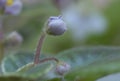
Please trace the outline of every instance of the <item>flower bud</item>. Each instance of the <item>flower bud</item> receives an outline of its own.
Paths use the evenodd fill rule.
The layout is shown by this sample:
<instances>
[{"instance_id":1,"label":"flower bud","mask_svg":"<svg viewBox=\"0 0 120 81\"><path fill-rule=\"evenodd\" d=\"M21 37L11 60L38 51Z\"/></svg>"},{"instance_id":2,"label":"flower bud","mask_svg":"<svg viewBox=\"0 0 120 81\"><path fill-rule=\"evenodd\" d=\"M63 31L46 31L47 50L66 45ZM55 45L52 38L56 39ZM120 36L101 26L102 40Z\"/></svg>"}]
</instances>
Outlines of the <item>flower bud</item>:
<instances>
[{"instance_id":1,"label":"flower bud","mask_svg":"<svg viewBox=\"0 0 120 81\"><path fill-rule=\"evenodd\" d=\"M50 17L48 20L47 26L48 25L46 32L50 35L56 35L54 36L61 35L67 30L67 28L65 22L63 21L61 17Z\"/></svg>"},{"instance_id":2,"label":"flower bud","mask_svg":"<svg viewBox=\"0 0 120 81\"><path fill-rule=\"evenodd\" d=\"M22 36L18 33L15 31L11 33L10 33L6 39L5 45L7 46L5 47L13 47L20 46L23 40Z\"/></svg>"},{"instance_id":3,"label":"flower bud","mask_svg":"<svg viewBox=\"0 0 120 81\"><path fill-rule=\"evenodd\" d=\"M22 2L19 0L6 0L6 3L4 13L7 14L13 15L17 15L21 12L22 8Z\"/></svg>"},{"instance_id":4,"label":"flower bud","mask_svg":"<svg viewBox=\"0 0 120 81\"><path fill-rule=\"evenodd\" d=\"M64 62L61 62L57 64L56 69L57 70L55 70L57 74L62 76L63 75L67 73L70 69L70 65Z\"/></svg>"}]
</instances>

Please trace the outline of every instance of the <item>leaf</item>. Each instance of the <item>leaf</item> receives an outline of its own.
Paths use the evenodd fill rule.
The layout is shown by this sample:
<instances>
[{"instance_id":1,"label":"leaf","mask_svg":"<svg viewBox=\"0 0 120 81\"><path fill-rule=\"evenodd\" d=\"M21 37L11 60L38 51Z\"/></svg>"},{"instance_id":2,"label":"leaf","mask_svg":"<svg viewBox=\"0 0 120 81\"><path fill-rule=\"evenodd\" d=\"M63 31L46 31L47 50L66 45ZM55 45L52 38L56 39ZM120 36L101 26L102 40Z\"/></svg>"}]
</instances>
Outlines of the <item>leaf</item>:
<instances>
[{"instance_id":1,"label":"leaf","mask_svg":"<svg viewBox=\"0 0 120 81\"><path fill-rule=\"evenodd\" d=\"M44 75L45 74L49 72L53 67L54 66L50 64L52 63L42 63L44 64L40 64L35 66L27 71L22 72L22 76L24 76L35 79L40 78L42 78ZM21 72L20 71L20 73L21 73Z\"/></svg>"},{"instance_id":2,"label":"leaf","mask_svg":"<svg viewBox=\"0 0 120 81\"><path fill-rule=\"evenodd\" d=\"M66 77L68 81L72 81L76 79L79 81L79 80L86 81L95 81L96 79L106 75L120 71L120 63L119 65L120 57L120 48L114 47L89 47L87 48L78 48L67 51L63 53L65 56L68 55L68 57L72 56L72 57L74 56L75 58L72 58L72 60L71 60L68 58L64 59L66 60L68 59L70 60L68 62L72 64L71 66L73 67L70 72L66 75ZM82 62L80 65L81 60ZM74 53L73 54L73 55L70 54ZM73 60L74 59L75 59L74 62ZM77 66L79 67L76 67Z\"/></svg>"},{"instance_id":3,"label":"leaf","mask_svg":"<svg viewBox=\"0 0 120 81\"><path fill-rule=\"evenodd\" d=\"M23 77L13 76L0 76L0 81L34 81Z\"/></svg>"},{"instance_id":4,"label":"leaf","mask_svg":"<svg viewBox=\"0 0 120 81\"><path fill-rule=\"evenodd\" d=\"M120 72L120 68L119 70L120 66L120 63L118 62L107 63L99 64L99 61L98 64L91 65L85 66L87 67L77 68L75 69L70 72L66 75L66 79L70 81L75 80L73 79L77 79L79 81L79 80L86 81L94 81L99 78L113 73Z\"/></svg>"},{"instance_id":5,"label":"leaf","mask_svg":"<svg viewBox=\"0 0 120 81\"><path fill-rule=\"evenodd\" d=\"M120 71L120 62L119 64L120 58L120 48L118 47L104 47L100 46L102 47L85 47L75 48L59 53L57 57L58 58L61 60L66 62L71 65L71 71L66 74L65 79L68 81L95 81L96 79L106 75ZM57 77L58 76L54 76L54 78L53 79Z\"/></svg>"},{"instance_id":6,"label":"leaf","mask_svg":"<svg viewBox=\"0 0 120 81\"><path fill-rule=\"evenodd\" d=\"M37 65L38 66L33 66L33 63L32 63L34 56L32 53L26 52L19 52L19 53L7 56L7 58L6 56L2 62L2 70L5 75L14 75L12 76L16 75L29 78L35 79L44 75L45 73L49 72L50 69L51 71L52 66L50 62L45 63ZM43 55L42 58L44 57Z\"/></svg>"},{"instance_id":7,"label":"leaf","mask_svg":"<svg viewBox=\"0 0 120 81\"><path fill-rule=\"evenodd\" d=\"M18 68L19 70L19 67L23 67L22 66L27 64L28 63L32 62L34 57L33 53L25 52L20 52L16 54L11 55L13 54L9 55L3 59L2 64L2 69L3 73L11 72L15 72Z\"/></svg>"},{"instance_id":8,"label":"leaf","mask_svg":"<svg viewBox=\"0 0 120 81\"><path fill-rule=\"evenodd\" d=\"M104 61L108 61L116 59L119 59L120 57L120 48L114 47L105 47L99 46L101 47L86 47L74 48L63 52L59 53L57 57L62 60L70 64L70 66L71 64L73 68L78 66L81 67L85 66L89 64L94 63L97 61L99 61L96 63Z\"/></svg>"},{"instance_id":9,"label":"leaf","mask_svg":"<svg viewBox=\"0 0 120 81\"><path fill-rule=\"evenodd\" d=\"M120 81L120 73L114 73L116 74L111 74L101 78L96 80L97 81L116 81L114 80Z\"/></svg>"},{"instance_id":10,"label":"leaf","mask_svg":"<svg viewBox=\"0 0 120 81\"><path fill-rule=\"evenodd\" d=\"M72 49L59 53L56 57L60 59L62 61L64 61L71 65L71 70L65 75L65 79L68 81L95 81L97 79L106 75L120 71L120 62L119 64L120 58L120 48L116 47L84 47L79 47L81 48L76 48ZM45 67L49 67L49 66L47 63L48 66L41 65L43 66L40 71L36 69L35 67L28 71L21 73L23 72L17 73L21 76L25 76L24 77L28 76L32 78L35 78L36 75L38 77L38 75L40 76L43 78L39 80L46 81L60 81L60 79L58 75L56 75L54 71L51 71L52 66L49 70L49 68L46 68L45 70ZM5 60L3 61L7 63L2 65L7 66L12 61L9 61L14 59L15 55L13 55L8 59L10 60ZM16 63L14 64L15 59L10 67L11 69L11 67L16 65ZM27 55L26 53L25 56L26 54L28 60L28 56L32 57L33 58L31 55L34 55L32 54ZM6 68L7 72L11 72L11 70L8 69L10 68ZM14 68L14 70L12 69L12 72L16 71L18 68L15 70ZM18 55L18 56L22 54L23 53L19 54ZM25 60L21 60L24 61L26 61L26 57ZM35 74L35 75L30 74L32 73ZM41 70L42 71L44 72L42 74ZM31 62L33 61L28 61ZM40 67L42 66L37 66ZM45 74L44 76L42 75ZM23 57L21 58L23 59ZM34 71L35 70L37 71ZM38 71L38 74L37 73ZM40 75L39 73L40 72Z\"/></svg>"},{"instance_id":11,"label":"leaf","mask_svg":"<svg viewBox=\"0 0 120 81\"><path fill-rule=\"evenodd\" d=\"M47 80L48 81L62 81L61 78L53 78L55 79Z\"/></svg>"},{"instance_id":12,"label":"leaf","mask_svg":"<svg viewBox=\"0 0 120 81\"><path fill-rule=\"evenodd\" d=\"M30 63L29 63L25 65L24 66L17 69L17 72L24 72L28 70L33 67L34 67L34 63L32 62Z\"/></svg>"}]
</instances>

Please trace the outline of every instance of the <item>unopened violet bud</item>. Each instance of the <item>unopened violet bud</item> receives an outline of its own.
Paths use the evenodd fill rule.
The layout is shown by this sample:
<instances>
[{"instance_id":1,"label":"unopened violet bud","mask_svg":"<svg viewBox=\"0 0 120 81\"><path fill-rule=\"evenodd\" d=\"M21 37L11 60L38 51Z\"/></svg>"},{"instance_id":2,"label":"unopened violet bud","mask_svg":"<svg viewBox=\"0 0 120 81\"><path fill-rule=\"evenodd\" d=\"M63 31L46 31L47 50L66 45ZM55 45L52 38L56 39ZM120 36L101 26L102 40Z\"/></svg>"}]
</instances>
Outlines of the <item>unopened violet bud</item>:
<instances>
[{"instance_id":1,"label":"unopened violet bud","mask_svg":"<svg viewBox=\"0 0 120 81\"><path fill-rule=\"evenodd\" d=\"M6 46L9 47L13 47L20 46L23 41L23 39L21 35L15 31L11 33L7 36L5 43Z\"/></svg>"},{"instance_id":2,"label":"unopened violet bud","mask_svg":"<svg viewBox=\"0 0 120 81\"><path fill-rule=\"evenodd\" d=\"M6 3L4 13L10 15L8 14L13 15L17 15L21 12L22 8L22 2L19 0L6 0Z\"/></svg>"},{"instance_id":3,"label":"unopened violet bud","mask_svg":"<svg viewBox=\"0 0 120 81\"><path fill-rule=\"evenodd\" d=\"M59 36L57 35L62 35L67 29L66 24L62 19L60 16L58 17L50 17L48 20L46 32L50 35Z\"/></svg>"},{"instance_id":4,"label":"unopened violet bud","mask_svg":"<svg viewBox=\"0 0 120 81\"><path fill-rule=\"evenodd\" d=\"M61 62L57 64L55 72L59 75L63 76L64 75L70 70L70 65L64 62Z\"/></svg>"}]
</instances>

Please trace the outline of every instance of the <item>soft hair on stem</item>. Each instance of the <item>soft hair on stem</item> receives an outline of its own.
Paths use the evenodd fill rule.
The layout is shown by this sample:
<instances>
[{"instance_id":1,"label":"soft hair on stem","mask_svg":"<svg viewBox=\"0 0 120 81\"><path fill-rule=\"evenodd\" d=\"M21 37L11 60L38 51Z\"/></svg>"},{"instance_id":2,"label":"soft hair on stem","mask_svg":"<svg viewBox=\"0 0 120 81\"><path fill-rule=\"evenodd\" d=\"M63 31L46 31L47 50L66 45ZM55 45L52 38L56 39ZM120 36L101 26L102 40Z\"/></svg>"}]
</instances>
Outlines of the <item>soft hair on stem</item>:
<instances>
[{"instance_id":1,"label":"soft hair on stem","mask_svg":"<svg viewBox=\"0 0 120 81\"><path fill-rule=\"evenodd\" d=\"M50 20L50 18L48 19L44 25L44 29L39 40L36 51L34 60L34 64L37 64L48 61L53 60L57 62L59 62L59 60L55 58L46 58L42 60L38 59L40 58L42 45L46 35L47 34L51 35L50 34L50 33L56 35L61 35L65 32L66 28L66 24L64 22L61 18L61 16L59 17L51 17L55 20L53 21L54 20ZM56 28L57 25L57 30Z\"/></svg>"},{"instance_id":2,"label":"soft hair on stem","mask_svg":"<svg viewBox=\"0 0 120 81\"><path fill-rule=\"evenodd\" d=\"M47 33L43 32L39 40L39 41L36 51L34 60L34 64L38 64L43 63L49 61L54 61L58 63L60 61L58 59L54 57L46 58L45 58L41 60L38 58L40 58L42 45L45 38L46 34Z\"/></svg>"},{"instance_id":3,"label":"soft hair on stem","mask_svg":"<svg viewBox=\"0 0 120 81\"><path fill-rule=\"evenodd\" d=\"M54 57L49 57L51 58L47 58L40 60L39 59L39 63L43 63L49 61L54 61L58 63L60 61L58 59Z\"/></svg>"},{"instance_id":4,"label":"soft hair on stem","mask_svg":"<svg viewBox=\"0 0 120 81\"><path fill-rule=\"evenodd\" d=\"M40 37L38 45L36 51L34 60L34 64L38 64L40 59L39 58L41 54L40 55L41 51L42 45L45 38L46 34L45 32L42 32L41 37Z\"/></svg>"}]
</instances>

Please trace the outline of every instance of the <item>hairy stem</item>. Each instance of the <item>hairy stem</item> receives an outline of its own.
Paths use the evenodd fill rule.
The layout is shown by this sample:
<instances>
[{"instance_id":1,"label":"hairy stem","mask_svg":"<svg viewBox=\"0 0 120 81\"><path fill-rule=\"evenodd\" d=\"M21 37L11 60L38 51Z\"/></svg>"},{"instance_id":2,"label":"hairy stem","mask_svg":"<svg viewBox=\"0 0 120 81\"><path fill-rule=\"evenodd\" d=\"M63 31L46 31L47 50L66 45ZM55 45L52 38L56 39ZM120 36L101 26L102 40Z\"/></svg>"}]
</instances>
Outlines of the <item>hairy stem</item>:
<instances>
[{"instance_id":1,"label":"hairy stem","mask_svg":"<svg viewBox=\"0 0 120 81\"><path fill-rule=\"evenodd\" d=\"M41 53L42 45L46 36L46 28L45 28L47 24L48 21L46 21L45 25L44 23L44 28L38 43L37 48L35 54L34 61L34 65L37 64L43 63L48 61L52 61L59 62L59 60L57 58L53 57L49 58L45 58L41 60L40 57Z\"/></svg>"},{"instance_id":2,"label":"hairy stem","mask_svg":"<svg viewBox=\"0 0 120 81\"><path fill-rule=\"evenodd\" d=\"M54 57L49 57L51 58L47 58L40 60L39 59L39 63L43 63L49 61L54 61L58 63L60 61L58 59Z\"/></svg>"},{"instance_id":3,"label":"hairy stem","mask_svg":"<svg viewBox=\"0 0 120 81\"><path fill-rule=\"evenodd\" d=\"M45 38L46 34L44 31L41 35L41 36L38 43L36 51L34 60L34 64L38 64L40 59L39 58L41 54L41 50L43 42Z\"/></svg>"}]
</instances>

